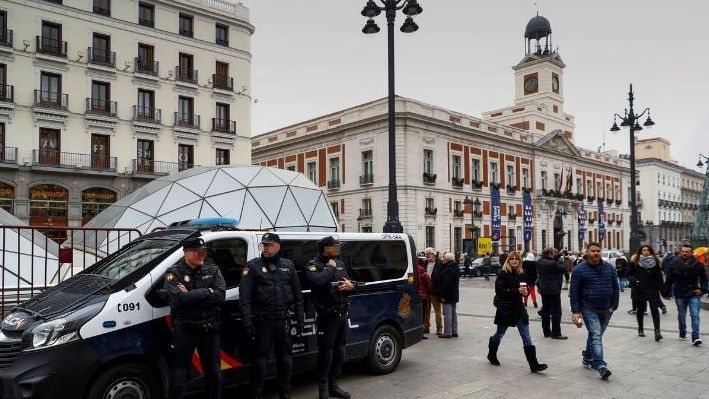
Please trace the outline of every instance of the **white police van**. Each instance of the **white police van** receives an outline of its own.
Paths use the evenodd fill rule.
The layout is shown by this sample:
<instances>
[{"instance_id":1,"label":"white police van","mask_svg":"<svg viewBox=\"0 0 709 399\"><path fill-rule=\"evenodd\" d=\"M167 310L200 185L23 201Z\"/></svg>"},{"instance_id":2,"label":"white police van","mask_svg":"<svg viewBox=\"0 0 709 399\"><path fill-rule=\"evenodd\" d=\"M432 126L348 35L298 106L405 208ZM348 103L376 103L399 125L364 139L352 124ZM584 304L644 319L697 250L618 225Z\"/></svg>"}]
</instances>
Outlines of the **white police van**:
<instances>
[{"instance_id":1,"label":"white police van","mask_svg":"<svg viewBox=\"0 0 709 399\"><path fill-rule=\"evenodd\" d=\"M76 398L99 399L128 398L162 398L166 396L169 377L171 322L163 288L165 270L182 257L181 241L200 233L208 245L208 261L218 264L227 283L226 304L222 307L221 363L224 386L248 383L250 345L243 331L238 303L238 288L242 269L248 260L258 256L261 232L218 228L203 229L211 223L203 221L194 222L202 227L179 226L143 236L73 277L18 306L3 320L0 335L0 398ZM420 341L422 334L422 310L416 287L415 248L412 240L407 234L280 232L283 256L293 260L302 282L306 307L306 331L299 337L293 332L294 367L296 371L315 367L317 351L314 308L309 297L309 288L303 276L307 262L317 254L317 241L330 234L341 241L342 258L352 279L365 284L351 296L347 353L348 360L364 360L375 374L390 373L399 365L403 349ZM195 358L189 390L200 391L202 384L199 361Z\"/></svg>"}]
</instances>

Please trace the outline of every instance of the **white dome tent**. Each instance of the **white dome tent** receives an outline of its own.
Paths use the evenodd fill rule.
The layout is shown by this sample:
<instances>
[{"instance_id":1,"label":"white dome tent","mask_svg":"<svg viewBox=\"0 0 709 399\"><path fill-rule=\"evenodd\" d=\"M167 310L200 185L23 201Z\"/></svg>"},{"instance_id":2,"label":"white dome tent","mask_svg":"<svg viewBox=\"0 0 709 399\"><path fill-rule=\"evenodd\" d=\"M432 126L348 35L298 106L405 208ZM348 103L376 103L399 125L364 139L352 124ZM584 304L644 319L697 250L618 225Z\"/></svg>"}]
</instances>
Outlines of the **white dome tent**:
<instances>
[{"instance_id":1,"label":"white dome tent","mask_svg":"<svg viewBox=\"0 0 709 399\"><path fill-rule=\"evenodd\" d=\"M324 193L301 173L291 171L252 165L231 165L214 167L198 167L154 180L113 204L90 221L86 227L114 228L136 228L143 234L179 221L208 217L231 217L239 220L238 228L283 231L337 231L339 226ZM103 247L112 252L119 243L112 235L111 242L105 242L106 237L99 237L99 248ZM87 236L87 248L93 246ZM127 243L125 238L120 244Z\"/></svg>"}]
</instances>

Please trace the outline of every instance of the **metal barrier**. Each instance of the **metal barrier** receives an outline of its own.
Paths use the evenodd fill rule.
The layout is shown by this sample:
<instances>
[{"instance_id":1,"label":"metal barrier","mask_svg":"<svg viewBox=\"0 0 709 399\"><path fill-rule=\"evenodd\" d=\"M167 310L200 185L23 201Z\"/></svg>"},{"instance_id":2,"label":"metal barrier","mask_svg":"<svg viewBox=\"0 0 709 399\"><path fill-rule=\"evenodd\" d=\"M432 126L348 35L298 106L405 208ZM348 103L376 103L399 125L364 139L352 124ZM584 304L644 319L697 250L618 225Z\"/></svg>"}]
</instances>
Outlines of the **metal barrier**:
<instances>
[{"instance_id":1,"label":"metal barrier","mask_svg":"<svg viewBox=\"0 0 709 399\"><path fill-rule=\"evenodd\" d=\"M31 298L42 291L67 279L114 252L131 241L141 236L141 232L134 228L109 228L0 225L0 314L4 316L16 305Z\"/></svg>"}]
</instances>

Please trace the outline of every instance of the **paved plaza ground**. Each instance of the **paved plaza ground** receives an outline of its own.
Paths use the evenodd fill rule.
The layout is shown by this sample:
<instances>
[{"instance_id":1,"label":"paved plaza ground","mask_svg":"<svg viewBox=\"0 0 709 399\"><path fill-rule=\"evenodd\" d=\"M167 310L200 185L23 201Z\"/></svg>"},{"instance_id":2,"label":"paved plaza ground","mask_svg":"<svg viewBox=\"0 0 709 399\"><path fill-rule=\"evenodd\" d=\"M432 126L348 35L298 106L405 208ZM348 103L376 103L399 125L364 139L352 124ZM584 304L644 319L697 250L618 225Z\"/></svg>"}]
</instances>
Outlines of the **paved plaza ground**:
<instances>
[{"instance_id":1,"label":"paved plaza ground","mask_svg":"<svg viewBox=\"0 0 709 399\"><path fill-rule=\"evenodd\" d=\"M485 359L488 337L492 334L494 309L492 305L493 283L478 279L463 279L461 283L461 302L459 306L460 337L456 339L437 339L434 334L430 339L405 350L400 366L394 373L383 376L372 376L359 366L350 364L341 379L341 384L352 392L354 398L412 398L435 399L470 398L618 398L622 399L643 398L709 398L709 334L703 334L705 347L693 347L690 341L678 341L677 317L674 302L667 302L668 314L661 316L664 340L657 344L652 337L650 316L645 318L647 338L637 337L635 317L625 313L630 307L630 290L621 293L621 308L613 317L604 338L606 359L613 374L608 381L602 381L596 372L582 367L580 354L585 345L586 328L578 329L569 323L568 290L562 293L564 314L562 332L570 338L565 341L554 341L543 338L539 319L529 303L532 335L537 346L539 360L548 364L550 368L541 374L530 374L523 354L521 340L516 330L510 329L503 340L499 355L502 366L493 368ZM317 398L317 386L315 376L311 373L295 376L293 397L298 399ZM243 389L225 391L225 397L240 397L246 393ZM705 325L705 331L709 333L709 311L703 310L701 314ZM274 391L270 390L268 398L276 398Z\"/></svg>"}]
</instances>

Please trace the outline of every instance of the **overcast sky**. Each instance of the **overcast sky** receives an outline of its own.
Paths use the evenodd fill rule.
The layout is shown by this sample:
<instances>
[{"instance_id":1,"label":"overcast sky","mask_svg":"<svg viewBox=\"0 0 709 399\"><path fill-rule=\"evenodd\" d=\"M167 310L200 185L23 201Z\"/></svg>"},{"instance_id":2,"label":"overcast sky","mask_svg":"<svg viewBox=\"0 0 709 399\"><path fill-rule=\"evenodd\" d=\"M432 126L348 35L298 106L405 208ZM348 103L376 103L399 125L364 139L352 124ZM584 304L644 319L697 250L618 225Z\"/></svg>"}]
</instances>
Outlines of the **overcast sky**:
<instances>
[{"instance_id":1,"label":"overcast sky","mask_svg":"<svg viewBox=\"0 0 709 399\"><path fill-rule=\"evenodd\" d=\"M606 148L628 153L628 131L617 134L608 132L614 112L622 113L627 104L628 84L633 82L639 110L650 106L656 127L641 132L640 137L664 137L672 142L672 156L686 166L695 167L698 152L709 153L709 0L592 0L533 0L418 0L425 11L415 19L421 28L414 34L404 34L397 31L404 18L397 17L396 56L396 94L481 118L483 112L511 105L514 99L513 66L524 57L524 27L537 10L551 22L554 43L566 65L564 78L565 110L576 117L576 144L595 150L606 135ZM252 94L258 101L252 107L252 134L259 134L386 96L387 90L386 23L382 15L376 20L383 31L375 35L365 35L360 32L366 20L359 14L366 0L242 0L251 11L251 19L256 28L252 41Z\"/></svg>"}]
</instances>

